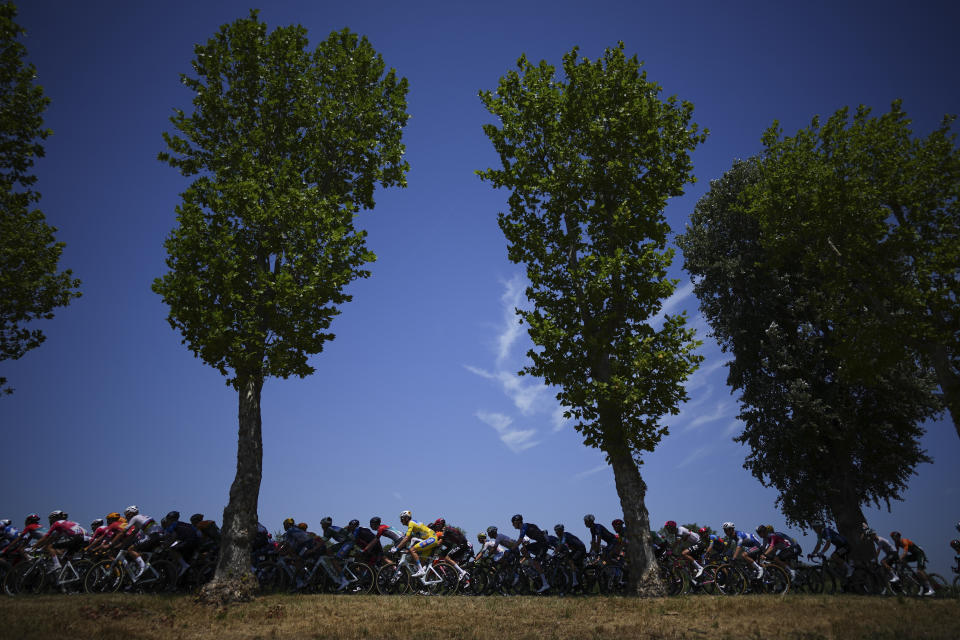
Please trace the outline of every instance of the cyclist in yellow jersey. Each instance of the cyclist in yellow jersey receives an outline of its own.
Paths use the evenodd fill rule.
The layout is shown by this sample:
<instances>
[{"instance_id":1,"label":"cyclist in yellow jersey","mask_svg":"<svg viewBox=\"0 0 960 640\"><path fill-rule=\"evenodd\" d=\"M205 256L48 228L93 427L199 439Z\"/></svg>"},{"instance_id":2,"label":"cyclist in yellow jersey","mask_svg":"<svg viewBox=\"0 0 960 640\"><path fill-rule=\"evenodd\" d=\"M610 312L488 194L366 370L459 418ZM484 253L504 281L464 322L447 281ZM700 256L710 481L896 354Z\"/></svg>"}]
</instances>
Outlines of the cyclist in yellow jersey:
<instances>
[{"instance_id":1,"label":"cyclist in yellow jersey","mask_svg":"<svg viewBox=\"0 0 960 640\"><path fill-rule=\"evenodd\" d=\"M435 532L426 525L412 520L412 513L407 510L400 513L400 520L403 526L408 527L405 534L394 547L398 550L402 549L415 538L421 539L417 543L410 545L409 550L417 568L413 576L423 575L425 571L420 562L419 554L428 554L437 546L439 541Z\"/></svg>"}]
</instances>

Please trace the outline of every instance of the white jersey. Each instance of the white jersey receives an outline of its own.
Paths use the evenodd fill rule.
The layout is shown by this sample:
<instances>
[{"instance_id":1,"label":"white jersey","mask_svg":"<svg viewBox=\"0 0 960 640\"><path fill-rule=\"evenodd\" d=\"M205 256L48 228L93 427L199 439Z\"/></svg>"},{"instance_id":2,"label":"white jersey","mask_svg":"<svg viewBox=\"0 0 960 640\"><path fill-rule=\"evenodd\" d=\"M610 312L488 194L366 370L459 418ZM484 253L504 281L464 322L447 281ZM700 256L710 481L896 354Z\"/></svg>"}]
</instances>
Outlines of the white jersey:
<instances>
[{"instance_id":1,"label":"white jersey","mask_svg":"<svg viewBox=\"0 0 960 640\"><path fill-rule=\"evenodd\" d=\"M134 527L146 534L158 533L161 529L159 525L155 522L153 518L144 514L139 514L130 519L128 526L128 530L130 530Z\"/></svg>"},{"instance_id":2,"label":"white jersey","mask_svg":"<svg viewBox=\"0 0 960 640\"><path fill-rule=\"evenodd\" d=\"M516 547L516 541L509 537L501 533L498 533L495 539L497 543L508 549Z\"/></svg>"},{"instance_id":3,"label":"white jersey","mask_svg":"<svg viewBox=\"0 0 960 640\"><path fill-rule=\"evenodd\" d=\"M480 552L484 557L505 552L507 549L498 543L497 539L488 539L483 545Z\"/></svg>"},{"instance_id":4,"label":"white jersey","mask_svg":"<svg viewBox=\"0 0 960 640\"><path fill-rule=\"evenodd\" d=\"M689 547L699 544L700 540L700 535L684 527L679 526L677 530L677 539Z\"/></svg>"}]
</instances>

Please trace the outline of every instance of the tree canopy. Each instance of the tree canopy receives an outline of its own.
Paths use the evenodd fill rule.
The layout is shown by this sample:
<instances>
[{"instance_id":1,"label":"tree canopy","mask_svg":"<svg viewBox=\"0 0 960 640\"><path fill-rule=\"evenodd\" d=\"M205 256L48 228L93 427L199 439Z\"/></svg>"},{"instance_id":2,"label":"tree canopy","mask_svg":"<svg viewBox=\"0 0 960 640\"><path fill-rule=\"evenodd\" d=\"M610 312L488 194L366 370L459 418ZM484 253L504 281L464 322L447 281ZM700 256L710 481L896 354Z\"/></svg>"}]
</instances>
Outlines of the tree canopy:
<instances>
[{"instance_id":1,"label":"tree canopy","mask_svg":"<svg viewBox=\"0 0 960 640\"><path fill-rule=\"evenodd\" d=\"M375 186L405 186L406 164L401 136L406 120L406 80L398 77L366 39L346 29L332 33L312 51L303 26L282 27L269 32L253 10L248 17L223 26L207 43L195 46L194 75L181 75L182 83L194 93L192 114L176 109L171 121L178 134L164 133L168 149L158 157L193 179L177 209L178 225L166 241L168 273L154 281L153 288L170 307L169 321L196 356L218 369L239 392L239 441L237 474L224 515L224 540L215 587L229 584L229 577L249 574L249 543L255 527L262 458L260 395L265 377L307 376L314 371L307 359L335 337L328 330L339 306L352 298L343 289L353 280L370 276L364 265L376 259L353 220L361 209L373 209Z\"/></svg>"},{"instance_id":2,"label":"tree canopy","mask_svg":"<svg viewBox=\"0 0 960 640\"><path fill-rule=\"evenodd\" d=\"M67 305L80 294L76 289L80 283L69 270L57 271L64 244L55 240L56 228L47 224L44 214L36 207L41 195L34 188L37 178L31 172L35 160L44 156L43 142L52 132L43 126L43 113L49 102L40 86L35 83L36 68L25 61L26 49L19 39L25 32L14 20L17 14L16 7L11 1L0 5L0 360L17 359L44 342L46 335L32 323L38 319L51 319L55 308ZM12 393L5 377L0 377L0 392Z\"/></svg>"},{"instance_id":3,"label":"tree canopy","mask_svg":"<svg viewBox=\"0 0 960 640\"><path fill-rule=\"evenodd\" d=\"M930 460L918 442L924 431L920 423L936 412L933 381L924 368L911 358L886 364L867 379L851 379L843 374L848 362L837 342L846 339L831 315L837 309L827 302L832 292L817 275L804 267L806 247L766 236L758 209L767 206L773 160L763 157L735 164L698 202L687 230L678 240L702 310L723 350L733 353L727 382L739 392L744 430L736 439L750 447L744 466L766 485L779 489L778 504L789 522L805 526L827 515L835 519L845 536L859 538L863 503L899 499L917 465Z\"/></svg>"},{"instance_id":4,"label":"tree canopy","mask_svg":"<svg viewBox=\"0 0 960 640\"><path fill-rule=\"evenodd\" d=\"M502 168L477 172L494 187L509 189L509 211L498 216L512 262L525 264L531 310L518 312L536 348L528 353L531 363L520 373L538 376L560 389L557 395L587 445L603 449L612 463L628 529L642 532L632 550L635 567L649 568L648 519L643 500L645 489L637 467L643 453L651 451L668 430L661 418L678 412L678 404L686 398L683 383L700 362L694 338L682 315L667 315L658 329L652 321L677 283L665 274L674 253L666 248L667 224L662 213L669 197L682 194L685 183L692 182L690 152L706 137L691 120L693 105L675 98L660 99L661 87L648 79L636 57L626 57L622 42L595 61L580 57L576 48L563 57L562 78L546 60L534 65L524 55L517 61L518 70L503 75L496 90L479 92L482 102L499 123L483 126L501 160Z\"/></svg>"}]
</instances>

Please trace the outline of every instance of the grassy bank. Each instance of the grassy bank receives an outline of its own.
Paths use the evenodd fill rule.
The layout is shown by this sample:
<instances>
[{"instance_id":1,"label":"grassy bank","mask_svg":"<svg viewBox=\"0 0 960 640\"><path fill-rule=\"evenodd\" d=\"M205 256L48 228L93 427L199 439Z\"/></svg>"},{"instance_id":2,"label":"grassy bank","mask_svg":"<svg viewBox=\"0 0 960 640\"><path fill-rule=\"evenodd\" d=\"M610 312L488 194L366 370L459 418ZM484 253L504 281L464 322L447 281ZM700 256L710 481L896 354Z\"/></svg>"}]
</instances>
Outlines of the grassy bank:
<instances>
[{"instance_id":1,"label":"grassy bank","mask_svg":"<svg viewBox=\"0 0 960 640\"><path fill-rule=\"evenodd\" d=\"M0 628L2 637L19 640L54 637L147 639L226 638L241 640L284 638L397 638L426 637L448 639L494 638L498 640L568 638L707 638L711 639L786 638L809 640L817 638L960 638L960 601L816 596L654 599L592 598L588 599L530 598L291 596L274 596L219 609L195 604L189 596L164 597L113 595L109 596L51 596L0 598Z\"/></svg>"}]
</instances>

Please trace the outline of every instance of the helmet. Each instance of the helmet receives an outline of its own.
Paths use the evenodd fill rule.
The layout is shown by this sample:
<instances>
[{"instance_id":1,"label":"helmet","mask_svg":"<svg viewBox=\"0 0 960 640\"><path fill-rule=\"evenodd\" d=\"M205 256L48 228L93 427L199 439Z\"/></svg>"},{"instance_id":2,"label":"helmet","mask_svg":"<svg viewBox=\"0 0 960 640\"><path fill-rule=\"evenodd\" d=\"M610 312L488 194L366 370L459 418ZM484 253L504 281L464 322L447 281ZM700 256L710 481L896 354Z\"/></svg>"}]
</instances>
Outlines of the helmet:
<instances>
[{"instance_id":1,"label":"helmet","mask_svg":"<svg viewBox=\"0 0 960 640\"><path fill-rule=\"evenodd\" d=\"M137 506L131 505L126 508L124 512L124 516L129 519L139 514L139 510Z\"/></svg>"},{"instance_id":2,"label":"helmet","mask_svg":"<svg viewBox=\"0 0 960 640\"><path fill-rule=\"evenodd\" d=\"M194 513L190 518L190 523L195 524L202 521L203 519L203 514L198 513Z\"/></svg>"},{"instance_id":3,"label":"helmet","mask_svg":"<svg viewBox=\"0 0 960 640\"><path fill-rule=\"evenodd\" d=\"M764 537L767 535L767 527L764 525L760 525L756 528L756 532L759 536Z\"/></svg>"},{"instance_id":4,"label":"helmet","mask_svg":"<svg viewBox=\"0 0 960 640\"><path fill-rule=\"evenodd\" d=\"M307 523L303 522L297 524L297 527L303 531L307 531L308 527Z\"/></svg>"},{"instance_id":5,"label":"helmet","mask_svg":"<svg viewBox=\"0 0 960 640\"><path fill-rule=\"evenodd\" d=\"M382 521L380 517L379 516L375 516L370 519L370 520L369 524L371 529L376 529L380 526Z\"/></svg>"},{"instance_id":6,"label":"helmet","mask_svg":"<svg viewBox=\"0 0 960 640\"><path fill-rule=\"evenodd\" d=\"M180 517L180 512L173 510L175 511L168 512L164 519L169 522L174 522L179 521Z\"/></svg>"},{"instance_id":7,"label":"helmet","mask_svg":"<svg viewBox=\"0 0 960 640\"><path fill-rule=\"evenodd\" d=\"M329 516L326 517L324 517L321 521L321 526L324 530L332 525L332 518Z\"/></svg>"},{"instance_id":8,"label":"helmet","mask_svg":"<svg viewBox=\"0 0 960 640\"><path fill-rule=\"evenodd\" d=\"M498 533L498 530L496 526L489 526L486 531L487 531L487 535L492 538L496 537Z\"/></svg>"},{"instance_id":9,"label":"helmet","mask_svg":"<svg viewBox=\"0 0 960 640\"><path fill-rule=\"evenodd\" d=\"M284 519L282 525L284 530L289 529L289 528L294 526L295 522L293 518L291 517L287 517L289 518Z\"/></svg>"},{"instance_id":10,"label":"helmet","mask_svg":"<svg viewBox=\"0 0 960 640\"><path fill-rule=\"evenodd\" d=\"M957 531L960 531L960 522L957 522L956 527Z\"/></svg>"},{"instance_id":11,"label":"helmet","mask_svg":"<svg viewBox=\"0 0 960 640\"><path fill-rule=\"evenodd\" d=\"M669 529L676 529L677 525L675 521L669 520L664 523L664 528Z\"/></svg>"},{"instance_id":12,"label":"helmet","mask_svg":"<svg viewBox=\"0 0 960 640\"><path fill-rule=\"evenodd\" d=\"M480 542L484 542L487 538L487 534L486 533L481 531L477 535L477 537Z\"/></svg>"},{"instance_id":13,"label":"helmet","mask_svg":"<svg viewBox=\"0 0 960 640\"><path fill-rule=\"evenodd\" d=\"M730 521L725 521L720 527L724 530L731 529L735 529L735 525L734 523Z\"/></svg>"},{"instance_id":14,"label":"helmet","mask_svg":"<svg viewBox=\"0 0 960 640\"><path fill-rule=\"evenodd\" d=\"M511 521L512 523L517 522L522 522L523 518L521 514L516 514L511 517Z\"/></svg>"},{"instance_id":15,"label":"helmet","mask_svg":"<svg viewBox=\"0 0 960 640\"><path fill-rule=\"evenodd\" d=\"M412 519L412 515L411 511L407 510L405 510L400 513L400 519L402 522L404 518Z\"/></svg>"},{"instance_id":16,"label":"helmet","mask_svg":"<svg viewBox=\"0 0 960 640\"><path fill-rule=\"evenodd\" d=\"M55 510L50 513L48 517L50 522L53 523L62 520L66 520L68 516L64 511L60 510Z\"/></svg>"},{"instance_id":17,"label":"helmet","mask_svg":"<svg viewBox=\"0 0 960 640\"><path fill-rule=\"evenodd\" d=\"M698 530L698 534L702 535L706 535L708 534L708 530L706 527L702 527Z\"/></svg>"},{"instance_id":18,"label":"helmet","mask_svg":"<svg viewBox=\"0 0 960 640\"><path fill-rule=\"evenodd\" d=\"M13 522L9 519L4 519L0 520L0 525L4 526L5 527L10 526Z\"/></svg>"},{"instance_id":19,"label":"helmet","mask_svg":"<svg viewBox=\"0 0 960 640\"><path fill-rule=\"evenodd\" d=\"M892 531L890 535L892 539L896 540L901 538L901 533L898 531Z\"/></svg>"},{"instance_id":20,"label":"helmet","mask_svg":"<svg viewBox=\"0 0 960 640\"><path fill-rule=\"evenodd\" d=\"M563 524L556 524L554 527L554 531L559 535L563 534L565 529Z\"/></svg>"},{"instance_id":21,"label":"helmet","mask_svg":"<svg viewBox=\"0 0 960 640\"><path fill-rule=\"evenodd\" d=\"M110 512L106 517L106 519L108 523L112 523L121 519L121 515L117 512Z\"/></svg>"},{"instance_id":22,"label":"helmet","mask_svg":"<svg viewBox=\"0 0 960 640\"><path fill-rule=\"evenodd\" d=\"M353 529L358 527L359 525L359 520L357 519L351 519L348 524L348 528Z\"/></svg>"},{"instance_id":23,"label":"helmet","mask_svg":"<svg viewBox=\"0 0 960 640\"><path fill-rule=\"evenodd\" d=\"M863 531L863 535L868 538L871 538L877 535L875 531L871 528L867 528Z\"/></svg>"},{"instance_id":24,"label":"helmet","mask_svg":"<svg viewBox=\"0 0 960 640\"><path fill-rule=\"evenodd\" d=\"M624 524L623 520L620 519L616 519L612 521L612 525L614 529L614 530L619 531L622 527L623 529Z\"/></svg>"},{"instance_id":25,"label":"helmet","mask_svg":"<svg viewBox=\"0 0 960 640\"><path fill-rule=\"evenodd\" d=\"M439 518L432 523L429 527L435 531L441 531L446 527L446 523L444 518Z\"/></svg>"},{"instance_id":26,"label":"helmet","mask_svg":"<svg viewBox=\"0 0 960 640\"><path fill-rule=\"evenodd\" d=\"M585 523L589 524L593 524L595 521L595 516L592 514L586 514L583 519Z\"/></svg>"},{"instance_id":27,"label":"helmet","mask_svg":"<svg viewBox=\"0 0 960 640\"><path fill-rule=\"evenodd\" d=\"M955 540L951 540L950 545L953 549L959 553L960 553L960 539L953 539Z\"/></svg>"},{"instance_id":28,"label":"helmet","mask_svg":"<svg viewBox=\"0 0 960 640\"><path fill-rule=\"evenodd\" d=\"M98 518L92 521L90 526L92 530L94 530L104 525L104 519L100 518Z\"/></svg>"},{"instance_id":29,"label":"helmet","mask_svg":"<svg viewBox=\"0 0 960 640\"><path fill-rule=\"evenodd\" d=\"M25 519L25 526L31 524L40 522L40 515L33 513L35 514L29 514Z\"/></svg>"}]
</instances>

